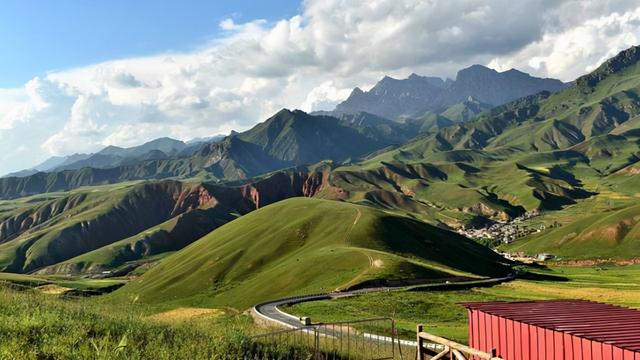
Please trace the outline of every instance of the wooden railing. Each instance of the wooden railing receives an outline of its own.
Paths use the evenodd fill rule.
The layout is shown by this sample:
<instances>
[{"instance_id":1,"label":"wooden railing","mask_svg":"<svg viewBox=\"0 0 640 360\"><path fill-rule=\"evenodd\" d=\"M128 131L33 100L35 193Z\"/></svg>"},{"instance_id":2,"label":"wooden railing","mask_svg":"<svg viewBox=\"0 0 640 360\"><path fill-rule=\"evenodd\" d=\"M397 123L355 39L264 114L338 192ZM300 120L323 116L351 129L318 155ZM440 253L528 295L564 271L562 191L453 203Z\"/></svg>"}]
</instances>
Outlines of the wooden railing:
<instances>
[{"instance_id":1,"label":"wooden railing","mask_svg":"<svg viewBox=\"0 0 640 360\"><path fill-rule=\"evenodd\" d=\"M501 358L497 357L494 350L490 353L486 353L475 349L426 332L424 332L424 326L420 323L417 327L417 356L418 360L425 360L429 359L434 360L442 359L465 360L473 359L492 360L500 360ZM439 349L435 351L433 346L429 347L425 346L426 343L442 345L445 348L437 347ZM429 356L428 358L424 356Z\"/></svg>"}]
</instances>

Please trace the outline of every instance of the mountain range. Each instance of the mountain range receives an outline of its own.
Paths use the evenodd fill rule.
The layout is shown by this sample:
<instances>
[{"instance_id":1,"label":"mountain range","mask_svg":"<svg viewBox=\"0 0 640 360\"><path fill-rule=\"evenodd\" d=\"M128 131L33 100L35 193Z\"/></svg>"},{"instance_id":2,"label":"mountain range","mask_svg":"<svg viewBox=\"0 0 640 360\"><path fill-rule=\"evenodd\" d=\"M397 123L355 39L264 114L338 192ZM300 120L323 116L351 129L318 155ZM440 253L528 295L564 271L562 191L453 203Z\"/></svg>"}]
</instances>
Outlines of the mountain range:
<instances>
[{"instance_id":1,"label":"mountain range","mask_svg":"<svg viewBox=\"0 0 640 360\"><path fill-rule=\"evenodd\" d=\"M77 170L85 167L103 169L142 162L148 160L157 160L188 156L193 154L204 144L221 140L225 136L215 136L210 138L196 139L186 142L165 137L156 139L148 142L141 145L128 148L124 148L115 146L108 146L104 148L96 153L84 154L75 154L67 156L55 156L48 159L32 168L8 174L2 177L24 177L35 174L39 172L56 172L68 170Z\"/></svg>"},{"instance_id":2,"label":"mountain range","mask_svg":"<svg viewBox=\"0 0 640 360\"><path fill-rule=\"evenodd\" d=\"M157 139L139 146L127 149L110 146L94 154L77 154L64 158L53 158L34 168L0 178L0 197L9 198L51 191L69 190L79 186L106 184L126 180L154 179L171 177L198 178L211 181L232 181L246 179L276 170L328 160L338 163L351 162L371 153L392 146L397 146L418 135L469 120L492 106L474 99L471 94L481 93L488 77L492 79L491 92L497 89L504 93L532 93L540 89L555 90L564 86L561 81L535 78L527 75L514 76L514 71L502 73L477 65L460 71L457 82L413 75L404 80L394 80L385 76L372 90L382 103L390 103L402 108L439 102L445 91L450 99L467 99L452 104L440 114L426 112L415 118L390 119L367 111L348 112L342 109L350 100L340 105L332 112L318 112L310 115L298 110L292 111L285 109L246 132L233 134L222 139L216 138L190 144L167 138ZM437 93L425 90L436 85L443 91ZM411 100L409 105L406 100L407 95Z\"/></svg>"},{"instance_id":3,"label":"mountain range","mask_svg":"<svg viewBox=\"0 0 640 360\"><path fill-rule=\"evenodd\" d=\"M354 89L350 96L336 107L335 111L339 113L355 113L363 111L393 120L403 117L413 118L423 117L429 113L438 114L457 104L473 100L488 106L497 106L525 96L537 93L543 90L553 92L563 89L568 86L559 80L537 78L514 69L503 72L499 72L481 65L474 65L458 72L455 80L421 76L412 73L407 79L400 80L389 77L385 77L366 93L359 88Z\"/></svg>"},{"instance_id":4,"label":"mountain range","mask_svg":"<svg viewBox=\"0 0 640 360\"><path fill-rule=\"evenodd\" d=\"M334 278L316 277L303 289L314 291L353 287L365 281L401 281L391 273L411 278L434 278L446 273L470 278L506 272L504 260L489 249L453 232L496 224L514 224L514 219L534 218L525 225L538 227L517 241L499 245L502 250L530 253L548 252L570 259L639 257L640 212L637 201L640 154L640 50L634 46L569 85L554 80L534 78L514 70L501 73L475 65L460 72L455 81L413 75L404 80L384 79L368 92L357 91L333 111L312 114L284 109L247 131L193 146L166 138L129 149L111 147L73 163L53 165L77 167L0 179L0 238L0 268L4 271L50 274L140 274L152 267L139 281L125 286L121 294L166 298L175 279L166 274L169 267L173 276L194 279L173 289L197 300L202 295L219 306L240 295L238 291L255 288L255 280L277 281L311 257L320 256L329 264L345 264ZM471 259L482 266L474 268L459 259ZM380 102L393 111L382 113L376 110ZM359 109L359 97L374 105ZM411 255L406 245L422 251ZM283 287L282 296L297 288Z\"/></svg>"}]
</instances>

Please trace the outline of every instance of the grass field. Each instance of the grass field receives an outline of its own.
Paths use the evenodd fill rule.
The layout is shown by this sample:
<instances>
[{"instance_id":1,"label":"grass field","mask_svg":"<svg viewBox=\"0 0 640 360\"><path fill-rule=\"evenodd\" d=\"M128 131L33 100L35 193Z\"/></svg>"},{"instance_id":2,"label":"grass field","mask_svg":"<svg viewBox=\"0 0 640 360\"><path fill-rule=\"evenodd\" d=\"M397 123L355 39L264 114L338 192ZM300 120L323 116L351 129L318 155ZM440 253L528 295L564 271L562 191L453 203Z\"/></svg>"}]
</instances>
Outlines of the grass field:
<instances>
[{"instance_id":1,"label":"grass field","mask_svg":"<svg viewBox=\"0 0 640 360\"><path fill-rule=\"evenodd\" d=\"M285 308L285 311L301 316L310 316L314 322L325 322L390 316L396 319L402 337L411 338L415 335L416 324L424 323L428 332L463 342L467 342L467 311L458 303L463 302L504 300L584 299L617 304L630 307L640 307L640 265L622 267L612 266L584 267L558 267L543 271L544 274L566 277L570 280L564 282L546 281L518 280L489 288L479 288L457 291L398 292L370 294L351 298L304 303Z\"/></svg>"},{"instance_id":2,"label":"grass field","mask_svg":"<svg viewBox=\"0 0 640 360\"><path fill-rule=\"evenodd\" d=\"M231 312L212 311L179 311L168 314L162 313L150 316L153 309L132 304L120 307L95 299L63 300L53 295L48 295L35 291L14 291L0 287L0 359L28 360L33 359L234 359L240 349L241 342L251 325L251 318Z\"/></svg>"},{"instance_id":3,"label":"grass field","mask_svg":"<svg viewBox=\"0 0 640 360\"><path fill-rule=\"evenodd\" d=\"M5 273L0 272L0 282L8 282L35 287L40 286L54 286L67 289L86 290L97 290L123 284L128 280L119 278L101 279L90 279L62 276L53 276L55 275L46 276Z\"/></svg>"}]
</instances>

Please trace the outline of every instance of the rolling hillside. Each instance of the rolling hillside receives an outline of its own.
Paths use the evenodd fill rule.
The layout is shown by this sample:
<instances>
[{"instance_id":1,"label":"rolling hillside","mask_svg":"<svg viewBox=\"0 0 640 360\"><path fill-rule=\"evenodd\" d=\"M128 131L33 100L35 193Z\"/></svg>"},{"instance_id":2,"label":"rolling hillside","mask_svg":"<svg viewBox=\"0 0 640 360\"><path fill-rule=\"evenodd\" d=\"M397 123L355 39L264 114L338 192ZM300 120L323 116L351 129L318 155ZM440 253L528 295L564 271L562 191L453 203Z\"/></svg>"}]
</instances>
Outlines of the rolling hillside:
<instances>
[{"instance_id":1,"label":"rolling hillside","mask_svg":"<svg viewBox=\"0 0 640 360\"><path fill-rule=\"evenodd\" d=\"M640 206L636 205L619 209L613 209L599 213L591 213L587 212L562 227L552 229L539 236L523 238L511 244L503 246L503 250L511 252L523 252L527 254L550 253L558 257L562 260L569 260L598 258L607 259L622 259L640 257Z\"/></svg>"},{"instance_id":2,"label":"rolling hillside","mask_svg":"<svg viewBox=\"0 0 640 360\"><path fill-rule=\"evenodd\" d=\"M287 198L316 195L324 186L330 167L324 163L314 167L269 174L250 182L221 186L195 182L165 181L128 183L83 188L69 192L54 193L43 196L33 196L10 201L0 201L0 265L4 271L21 272L37 271L42 274L99 275L104 271L125 274L140 266L186 246L219 226L251 211Z\"/></svg>"},{"instance_id":3,"label":"rolling hillside","mask_svg":"<svg viewBox=\"0 0 640 360\"><path fill-rule=\"evenodd\" d=\"M322 292L348 288L369 280L432 279L456 276L490 276L508 273L508 268L501 264L502 258L488 249L462 237L409 218L392 215L372 208L340 202L301 198L282 201L255 211L221 227L184 249L163 260L138 279L130 283L113 295L119 298L134 298L143 302L170 302L217 306L229 305L238 308L246 308L260 301L294 294Z\"/></svg>"},{"instance_id":4,"label":"rolling hillside","mask_svg":"<svg viewBox=\"0 0 640 360\"><path fill-rule=\"evenodd\" d=\"M126 184L95 189L80 190L72 193L58 194L55 199L38 201L32 206L17 209L4 215L0 224L2 243L0 247L0 267L3 271L20 272L28 272L69 259L133 235L191 210L215 205L201 185L166 181L166 182L142 184Z\"/></svg>"}]
</instances>

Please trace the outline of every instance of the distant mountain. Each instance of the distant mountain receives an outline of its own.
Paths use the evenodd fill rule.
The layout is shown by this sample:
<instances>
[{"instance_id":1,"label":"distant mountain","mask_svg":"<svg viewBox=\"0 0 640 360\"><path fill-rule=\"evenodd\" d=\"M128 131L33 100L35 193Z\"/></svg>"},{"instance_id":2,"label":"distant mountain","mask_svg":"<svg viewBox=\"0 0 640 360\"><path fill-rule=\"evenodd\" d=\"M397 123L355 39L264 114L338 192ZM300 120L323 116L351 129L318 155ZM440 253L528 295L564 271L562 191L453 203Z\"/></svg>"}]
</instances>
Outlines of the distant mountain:
<instances>
[{"instance_id":1,"label":"distant mountain","mask_svg":"<svg viewBox=\"0 0 640 360\"><path fill-rule=\"evenodd\" d=\"M157 160L190 155L208 142L223 138L224 137L213 137L206 139L199 139L192 141L188 144L182 141L164 137L147 142L141 145L128 148L124 148L115 146L108 146L96 153L84 154L75 154L67 156L55 156L32 168L8 174L2 177L24 177L33 175L39 172L56 172L68 170L76 170L88 167L99 169L104 169L116 167L122 165L129 165L147 160Z\"/></svg>"},{"instance_id":2,"label":"distant mountain","mask_svg":"<svg viewBox=\"0 0 640 360\"><path fill-rule=\"evenodd\" d=\"M217 142L201 144L190 154L183 156L169 155L157 149L143 152L152 148L146 144L132 150L110 147L86 159L63 166L67 169L35 174L25 177L12 177L0 179L0 198L10 198L46 192L72 189L81 186L106 184L128 180L157 179L172 177L199 177L213 181L225 181L242 180L281 169L316 163L325 159L340 163L354 160L392 145L399 145L410 139L411 135L403 126L362 113L357 119L346 117L342 119L326 116L313 116L299 110L292 111L284 109L262 123L243 133L234 133ZM132 155L143 153L137 157L121 158L124 153Z\"/></svg>"},{"instance_id":3,"label":"distant mountain","mask_svg":"<svg viewBox=\"0 0 640 360\"><path fill-rule=\"evenodd\" d=\"M109 146L98 152L98 154L107 155L113 155L123 157L130 157L141 156L151 151L156 150L161 151L169 155L173 153L178 152L186 148L187 144L182 141L173 139L167 137L163 137L150 141L138 146L127 148L122 148L114 146Z\"/></svg>"},{"instance_id":4,"label":"distant mountain","mask_svg":"<svg viewBox=\"0 0 640 360\"><path fill-rule=\"evenodd\" d=\"M246 178L283 168L315 163L322 160L341 162L352 160L388 146L402 143L411 137L404 130L397 127L387 127L376 121L371 123L364 121L359 125L349 120L326 116L313 116L302 111L283 109L272 117L245 132L229 136L222 141L210 144L201 149L192 159L201 159L206 170L217 178L233 180Z\"/></svg>"},{"instance_id":5,"label":"distant mountain","mask_svg":"<svg viewBox=\"0 0 640 360\"><path fill-rule=\"evenodd\" d=\"M91 155L87 154L76 154L68 156L54 156L49 158L43 162L31 168L18 171L7 174L1 177L24 177L29 176L35 174L39 172L45 172L50 171L57 167L69 162L73 162L77 161L82 160Z\"/></svg>"},{"instance_id":6,"label":"distant mountain","mask_svg":"<svg viewBox=\"0 0 640 360\"><path fill-rule=\"evenodd\" d=\"M338 113L351 113L366 112L394 120L400 117L420 117L428 113L438 114L455 104L465 101L470 98L491 106L497 106L527 95L531 95L544 90L552 92L564 89L567 85L558 80L537 78L514 69L503 72L499 72L481 65L475 65L459 71L455 81L451 80L444 81L438 78L421 76L413 74L403 81L386 76L369 91L365 92L358 88L354 89L348 99L338 105L335 110Z\"/></svg>"},{"instance_id":7,"label":"distant mountain","mask_svg":"<svg viewBox=\"0 0 640 360\"><path fill-rule=\"evenodd\" d=\"M73 161L70 159L52 169L53 171L75 170L87 167L102 169L115 167L120 165L136 163L140 161L154 159L166 159L175 155L188 148L187 144L181 141L165 137L156 139L135 147L125 148L114 146L108 146L96 153Z\"/></svg>"}]
</instances>

